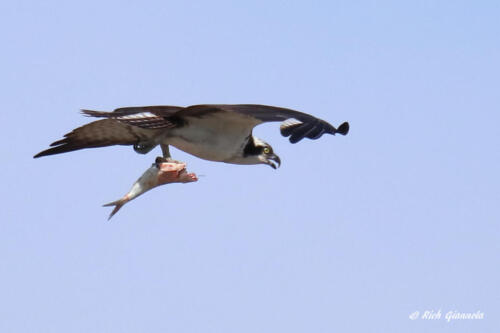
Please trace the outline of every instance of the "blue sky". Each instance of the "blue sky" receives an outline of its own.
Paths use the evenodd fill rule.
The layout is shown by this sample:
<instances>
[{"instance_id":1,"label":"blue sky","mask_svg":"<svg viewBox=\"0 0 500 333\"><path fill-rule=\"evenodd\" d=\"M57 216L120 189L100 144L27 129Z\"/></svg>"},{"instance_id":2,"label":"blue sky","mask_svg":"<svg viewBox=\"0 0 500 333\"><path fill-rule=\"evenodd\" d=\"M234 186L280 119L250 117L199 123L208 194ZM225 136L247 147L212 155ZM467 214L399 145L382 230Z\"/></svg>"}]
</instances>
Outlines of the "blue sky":
<instances>
[{"instance_id":1,"label":"blue sky","mask_svg":"<svg viewBox=\"0 0 500 333\"><path fill-rule=\"evenodd\" d=\"M316 2L276 1L161 1L113 2L11 1L0 4L4 51L0 54L3 115L2 146L3 208L0 212L0 331L5 332L405 332L497 332L500 326L499 221L499 114L500 4L492 1L320 1ZM198 183L168 185L152 191L128 204L108 223L109 209L100 206L123 195L160 151L142 157L127 147L92 149L35 160L31 157L68 131L89 121L77 113L80 108L107 110L130 105L189 105L201 103L260 103L287 107L311 113L336 125L348 119L352 127L348 137L326 137L293 145L279 135L278 124L263 124L253 133L271 143L283 162L277 172L266 166L239 166L204 161L172 149L173 156L188 163L188 169L204 176ZM484 312L485 319L472 321L409 320L410 313L428 311Z\"/></svg>"}]
</instances>

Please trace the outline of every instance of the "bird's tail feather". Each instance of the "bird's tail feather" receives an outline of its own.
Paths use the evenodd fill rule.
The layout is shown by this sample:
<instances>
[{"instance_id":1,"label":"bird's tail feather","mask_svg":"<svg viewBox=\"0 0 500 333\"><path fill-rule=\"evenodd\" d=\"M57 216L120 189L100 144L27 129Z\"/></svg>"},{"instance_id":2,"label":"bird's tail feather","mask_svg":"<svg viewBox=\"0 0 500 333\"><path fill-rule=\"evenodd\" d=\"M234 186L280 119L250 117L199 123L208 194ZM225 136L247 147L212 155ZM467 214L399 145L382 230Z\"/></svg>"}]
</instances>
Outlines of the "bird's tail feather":
<instances>
[{"instance_id":1,"label":"bird's tail feather","mask_svg":"<svg viewBox=\"0 0 500 333\"><path fill-rule=\"evenodd\" d=\"M75 129L71 132L66 134L63 139L53 142L50 146L51 148L45 150L35 155L34 158L73 151L86 148L94 148L115 145L133 145L142 139L141 135L134 130L131 126L112 119L102 119L90 123Z\"/></svg>"}]
</instances>

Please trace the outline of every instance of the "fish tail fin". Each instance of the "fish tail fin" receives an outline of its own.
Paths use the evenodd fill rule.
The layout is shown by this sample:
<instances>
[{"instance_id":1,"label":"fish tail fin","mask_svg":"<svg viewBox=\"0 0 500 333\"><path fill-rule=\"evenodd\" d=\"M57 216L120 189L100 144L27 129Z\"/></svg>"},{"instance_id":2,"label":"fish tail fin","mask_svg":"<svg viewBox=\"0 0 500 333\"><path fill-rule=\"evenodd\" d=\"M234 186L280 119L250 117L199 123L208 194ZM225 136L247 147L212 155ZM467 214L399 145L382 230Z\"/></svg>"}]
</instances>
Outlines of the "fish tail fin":
<instances>
[{"instance_id":1,"label":"fish tail fin","mask_svg":"<svg viewBox=\"0 0 500 333\"><path fill-rule=\"evenodd\" d=\"M103 205L104 208L105 207L115 206L108 218L108 221L112 218L114 214L116 214L127 201L128 200L120 199Z\"/></svg>"}]
</instances>

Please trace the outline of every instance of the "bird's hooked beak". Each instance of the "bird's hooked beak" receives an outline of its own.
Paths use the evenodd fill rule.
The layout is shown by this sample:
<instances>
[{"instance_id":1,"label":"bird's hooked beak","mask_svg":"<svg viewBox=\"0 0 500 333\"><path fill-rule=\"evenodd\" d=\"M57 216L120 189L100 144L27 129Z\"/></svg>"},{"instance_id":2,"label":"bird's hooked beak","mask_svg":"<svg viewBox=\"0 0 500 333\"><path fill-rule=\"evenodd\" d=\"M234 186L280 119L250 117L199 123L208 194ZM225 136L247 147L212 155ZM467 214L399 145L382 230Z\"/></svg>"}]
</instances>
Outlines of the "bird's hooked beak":
<instances>
[{"instance_id":1,"label":"bird's hooked beak","mask_svg":"<svg viewBox=\"0 0 500 333\"><path fill-rule=\"evenodd\" d=\"M277 169L281 165L281 161L279 157L275 153L271 154L267 157L267 162L265 162L273 168L273 169ZM274 163L275 161L276 163ZM277 163L277 165L275 164Z\"/></svg>"}]
</instances>

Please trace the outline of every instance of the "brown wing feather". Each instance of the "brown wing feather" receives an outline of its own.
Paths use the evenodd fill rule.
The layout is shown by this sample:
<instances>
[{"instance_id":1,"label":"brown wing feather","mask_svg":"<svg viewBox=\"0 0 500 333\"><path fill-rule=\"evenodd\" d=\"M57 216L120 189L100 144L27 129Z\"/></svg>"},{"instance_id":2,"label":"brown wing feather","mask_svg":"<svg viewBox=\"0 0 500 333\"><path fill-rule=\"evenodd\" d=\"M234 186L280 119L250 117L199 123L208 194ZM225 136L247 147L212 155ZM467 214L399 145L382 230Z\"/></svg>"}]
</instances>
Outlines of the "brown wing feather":
<instances>
[{"instance_id":1,"label":"brown wing feather","mask_svg":"<svg viewBox=\"0 0 500 333\"><path fill-rule=\"evenodd\" d=\"M113 119L103 119L85 125L75 129L71 132L65 135L63 139L54 142L49 146L53 147L38 153L33 157L36 158L43 156L63 153L86 148L104 147L114 145L132 145L140 141L149 141L157 131L149 130L145 130L138 127L132 126Z\"/></svg>"},{"instance_id":2,"label":"brown wing feather","mask_svg":"<svg viewBox=\"0 0 500 333\"><path fill-rule=\"evenodd\" d=\"M116 109L112 112L107 112L82 109L82 113L88 116L115 119L127 124L149 129L170 128L175 128L178 124L166 118L173 116L178 111L184 109L183 107L173 106L144 106L142 107L125 107Z\"/></svg>"}]
</instances>

